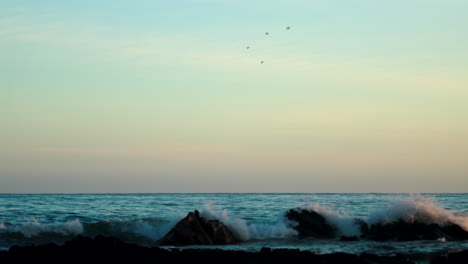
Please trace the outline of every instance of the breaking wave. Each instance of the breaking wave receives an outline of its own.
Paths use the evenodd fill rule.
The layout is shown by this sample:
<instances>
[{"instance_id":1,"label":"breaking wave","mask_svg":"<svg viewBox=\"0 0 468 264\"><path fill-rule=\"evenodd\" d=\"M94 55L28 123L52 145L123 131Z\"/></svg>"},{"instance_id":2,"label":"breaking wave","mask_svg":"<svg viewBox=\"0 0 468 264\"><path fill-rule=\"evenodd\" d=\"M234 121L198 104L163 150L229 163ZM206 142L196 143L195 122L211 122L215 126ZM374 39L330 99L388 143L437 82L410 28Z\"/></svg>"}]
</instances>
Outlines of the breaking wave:
<instances>
[{"instance_id":1,"label":"breaking wave","mask_svg":"<svg viewBox=\"0 0 468 264\"><path fill-rule=\"evenodd\" d=\"M468 231L468 217L465 215L456 215L449 211L441 207L432 199L428 197L419 195L411 195L413 196L402 198L398 198L391 200L388 206L382 209L378 209L371 213L367 219L368 224L373 224L380 223L385 224L402 220L409 223L419 222L429 224L436 224L442 226L450 223L454 223L460 226L464 229Z\"/></svg>"},{"instance_id":2,"label":"breaking wave","mask_svg":"<svg viewBox=\"0 0 468 264\"><path fill-rule=\"evenodd\" d=\"M4 222L0 222L0 245L23 245L52 243L61 244L79 235L93 237L100 235L115 237L127 242L142 245L152 245L161 238L180 220L184 217L186 212L180 212L180 214L170 218L149 218L121 221L105 221L90 223L75 220L62 223L45 224L33 219L25 224L15 225ZM376 209L362 220L370 225L379 223L386 224L401 220L408 222L420 222L429 224L434 223L440 225L451 223L457 224L468 231L468 215L456 215L440 206L432 199L420 195L391 199L387 206ZM264 222L256 221L248 221L231 214L227 211L215 207L213 203L208 203L200 210L203 217L210 219L216 219L222 221L240 239L244 241L255 240L280 239L294 238L298 236L297 231L293 229L294 223L288 222L283 213ZM304 209L312 210L323 216L329 224L335 227L339 234L346 236L360 236L360 226L356 222L356 218L346 212L339 211L316 202L306 205Z\"/></svg>"},{"instance_id":3,"label":"breaking wave","mask_svg":"<svg viewBox=\"0 0 468 264\"><path fill-rule=\"evenodd\" d=\"M429 197L418 195L411 195L408 197L402 197L391 199L386 207L379 208L370 213L368 217L361 220L369 225L378 224L387 224L403 220L408 223L416 223L435 224L442 226L453 223L458 225L468 231L468 215L456 215L438 205L434 200ZM357 236L361 235L360 226L356 218L350 215L346 212L340 212L332 208L324 206L317 202L306 205L304 209L315 211L324 217L326 221L336 229L340 235L349 236Z\"/></svg>"},{"instance_id":4,"label":"breaking wave","mask_svg":"<svg viewBox=\"0 0 468 264\"><path fill-rule=\"evenodd\" d=\"M27 223L20 225L10 225L3 223L0 226L0 240L14 242L11 244L19 245L53 243L61 244L70 239L80 235L91 237L101 235L119 238L124 241L144 245L150 245L163 236L172 228L179 219L164 220L156 218L150 218L146 219L140 219L129 221L105 221L94 223L83 223L78 220L70 221L65 223L43 224L33 219Z\"/></svg>"},{"instance_id":5,"label":"breaking wave","mask_svg":"<svg viewBox=\"0 0 468 264\"><path fill-rule=\"evenodd\" d=\"M345 212L339 212L334 209L323 206L319 203L315 203L308 205L307 209L312 210L318 213L324 217L328 223L335 227L340 234L346 236L360 236L360 226L356 223L355 218L351 216Z\"/></svg>"},{"instance_id":6,"label":"breaking wave","mask_svg":"<svg viewBox=\"0 0 468 264\"><path fill-rule=\"evenodd\" d=\"M279 217L270 223L248 223L242 219L230 216L227 210L218 211L213 208L213 203L206 204L201 212L202 216L208 219L214 219L219 220L232 230L235 235L240 239L245 241L250 240L272 239L293 237L297 235L297 232L289 226L287 221L283 217Z\"/></svg>"}]
</instances>

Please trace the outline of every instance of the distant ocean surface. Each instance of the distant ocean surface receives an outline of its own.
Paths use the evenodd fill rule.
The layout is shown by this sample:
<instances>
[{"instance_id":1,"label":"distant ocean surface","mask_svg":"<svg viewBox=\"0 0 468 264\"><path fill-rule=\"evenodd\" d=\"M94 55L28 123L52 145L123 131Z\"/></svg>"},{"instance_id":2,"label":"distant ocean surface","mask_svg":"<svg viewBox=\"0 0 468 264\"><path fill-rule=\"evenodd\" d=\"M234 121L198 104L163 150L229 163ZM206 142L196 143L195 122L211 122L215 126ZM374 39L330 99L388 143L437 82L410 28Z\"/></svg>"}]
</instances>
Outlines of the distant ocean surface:
<instances>
[{"instance_id":1,"label":"distant ocean surface","mask_svg":"<svg viewBox=\"0 0 468 264\"><path fill-rule=\"evenodd\" d=\"M300 239L284 218L284 213L290 208L311 208L324 215L327 220L338 228L342 235L359 235L358 229L352 224L355 217L363 219L369 223L386 222L401 218L410 221L414 216L423 217L429 222L441 222L449 220L458 224L468 231L468 194L344 194L287 194L265 193L257 194L231 193L221 194L213 194L42 194L38 195L18 194L0 194L0 250L6 250L14 245L26 245L51 243L61 244L79 235L93 237L99 235L116 237L125 241L145 246L151 246L191 211L198 210L206 217L223 221L244 242L236 245L222 246L193 246L189 248L219 248L252 251L259 251L262 247L281 248L295 248L312 251L318 253L345 252L358 254L364 252L386 255L401 253L412 254L454 251L468 249L468 241L454 242L445 242L444 238L432 241L394 242L357 241L345 242L334 239Z\"/></svg>"}]
</instances>

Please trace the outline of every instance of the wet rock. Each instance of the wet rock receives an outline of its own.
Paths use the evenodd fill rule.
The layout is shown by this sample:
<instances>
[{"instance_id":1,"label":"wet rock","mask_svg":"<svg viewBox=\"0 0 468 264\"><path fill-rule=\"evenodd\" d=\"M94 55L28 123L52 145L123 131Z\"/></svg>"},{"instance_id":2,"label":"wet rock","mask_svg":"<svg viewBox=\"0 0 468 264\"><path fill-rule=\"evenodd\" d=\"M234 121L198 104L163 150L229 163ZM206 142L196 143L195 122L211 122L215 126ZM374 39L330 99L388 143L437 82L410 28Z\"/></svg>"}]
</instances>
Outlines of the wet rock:
<instances>
[{"instance_id":1,"label":"wet rock","mask_svg":"<svg viewBox=\"0 0 468 264\"><path fill-rule=\"evenodd\" d=\"M468 240L468 231L467 231L460 226L456 224L452 223L450 223L446 225L441 227L442 230L444 234L444 238L449 241L464 240Z\"/></svg>"},{"instance_id":2,"label":"wet rock","mask_svg":"<svg viewBox=\"0 0 468 264\"><path fill-rule=\"evenodd\" d=\"M356 264L360 264L367 263L360 259L361 258L357 255L347 253L338 252L322 255L322 263L337 263Z\"/></svg>"},{"instance_id":3,"label":"wet rock","mask_svg":"<svg viewBox=\"0 0 468 264\"><path fill-rule=\"evenodd\" d=\"M197 210L190 213L183 219L176 224L174 228L169 231L166 235L157 242L157 245L172 245L176 246L195 245L220 245L231 244L241 241L235 237L231 231L221 222L217 220L208 220L201 216Z\"/></svg>"},{"instance_id":4,"label":"wet rock","mask_svg":"<svg viewBox=\"0 0 468 264\"><path fill-rule=\"evenodd\" d=\"M360 255L360 259L363 263L370 264L399 264L408 264L415 263L411 261L406 257L402 255L388 256L381 256L373 254L363 253Z\"/></svg>"},{"instance_id":5,"label":"wet rock","mask_svg":"<svg viewBox=\"0 0 468 264\"><path fill-rule=\"evenodd\" d=\"M193 263L216 264L222 263L226 264L243 263L259 264L264 263L274 264L289 263L334 263L385 264L412 263L403 255L392 256L381 256L364 253L360 255L339 252L321 255L316 254L312 252L295 249L276 249L264 248L258 252L234 251L219 249L168 249L143 247L126 243L115 238L103 237L99 236L93 239L80 236L62 246L50 245L43 246L13 247L8 251L0 252L0 263L117 263ZM468 251L448 254L448 263L465 263L468 256Z\"/></svg>"},{"instance_id":6,"label":"wet rock","mask_svg":"<svg viewBox=\"0 0 468 264\"><path fill-rule=\"evenodd\" d=\"M361 233L361 237L365 237L367 234L369 230L369 226L368 225L364 220L357 218L354 219L355 224L359 226L359 229Z\"/></svg>"},{"instance_id":7,"label":"wet rock","mask_svg":"<svg viewBox=\"0 0 468 264\"><path fill-rule=\"evenodd\" d=\"M340 239L340 241L359 241L359 237L357 236L341 236Z\"/></svg>"},{"instance_id":8,"label":"wet rock","mask_svg":"<svg viewBox=\"0 0 468 264\"><path fill-rule=\"evenodd\" d=\"M468 232L456 224L450 223L444 226L440 226L436 224L429 224L417 222L410 223L400 220L395 222L384 224L374 224L370 226L366 237L371 240L382 241L392 240L397 241L427 240L434 240L442 238L450 241L463 240L468 239Z\"/></svg>"},{"instance_id":9,"label":"wet rock","mask_svg":"<svg viewBox=\"0 0 468 264\"><path fill-rule=\"evenodd\" d=\"M290 209L285 215L288 220L293 221L292 228L298 231L299 236L304 237L327 238L334 238L336 235L336 231L333 226L329 225L323 216L312 210L298 209Z\"/></svg>"},{"instance_id":10,"label":"wet rock","mask_svg":"<svg viewBox=\"0 0 468 264\"><path fill-rule=\"evenodd\" d=\"M464 250L464 251L453 253L449 253L447 259L447 263L452 264L466 264L468 261L468 250Z\"/></svg>"}]
</instances>

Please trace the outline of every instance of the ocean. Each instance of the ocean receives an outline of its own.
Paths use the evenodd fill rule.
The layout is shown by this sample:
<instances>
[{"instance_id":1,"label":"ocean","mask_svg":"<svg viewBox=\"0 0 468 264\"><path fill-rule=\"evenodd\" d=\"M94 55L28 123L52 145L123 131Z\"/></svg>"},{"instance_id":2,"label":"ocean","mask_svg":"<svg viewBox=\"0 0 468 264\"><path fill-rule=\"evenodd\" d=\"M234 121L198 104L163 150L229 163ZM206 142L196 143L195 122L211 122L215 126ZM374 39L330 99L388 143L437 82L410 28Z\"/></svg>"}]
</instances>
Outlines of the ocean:
<instances>
[{"instance_id":1,"label":"ocean","mask_svg":"<svg viewBox=\"0 0 468 264\"><path fill-rule=\"evenodd\" d=\"M341 241L337 239L325 239L299 238L284 217L286 211L293 208L310 208L324 216L342 235L351 236L359 235L359 229L354 223L354 218L360 218L370 224L391 222L400 219L407 221L417 218L428 223L442 223L452 221L468 231L468 194L390 194L370 193L366 194L300 193L198 193L194 194L164 193L156 194L0 194L0 250L6 250L15 245L40 245L50 243L61 244L79 235L94 237L98 235L117 237L124 241L144 246L152 246L190 211L199 210L205 218L222 220L243 242L238 244L222 246L190 246L185 248L218 248L251 251L259 251L262 247L279 248L294 248L311 251L321 254L339 252L358 254L366 252L383 255L408 254L418 254L432 252L447 252L468 249L468 241L447 242L443 237L433 240L427 240L403 242L389 241L383 242L363 240L357 241Z\"/></svg>"}]
</instances>

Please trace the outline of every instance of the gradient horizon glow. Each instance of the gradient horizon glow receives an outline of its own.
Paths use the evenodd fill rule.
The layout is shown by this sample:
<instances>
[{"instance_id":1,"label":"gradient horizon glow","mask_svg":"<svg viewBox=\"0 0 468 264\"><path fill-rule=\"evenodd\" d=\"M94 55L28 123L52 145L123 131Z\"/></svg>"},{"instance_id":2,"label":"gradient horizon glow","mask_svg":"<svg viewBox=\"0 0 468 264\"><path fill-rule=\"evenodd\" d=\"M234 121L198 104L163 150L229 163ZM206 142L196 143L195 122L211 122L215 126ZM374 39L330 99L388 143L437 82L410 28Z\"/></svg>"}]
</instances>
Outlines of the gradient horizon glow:
<instances>
[{"instance_id":1,"label":"gradient horizon glow","mask_svg":"<svg viewBox=\"0 0 468 264\"><path fill-rule=\"evenodd\" d=\"M92 1L19 0L0 2L0 193L135 192L468 192L468 1L454 0L377 1L373 0L249 1L242 0Z\"/></svg>"}]
</instances>

